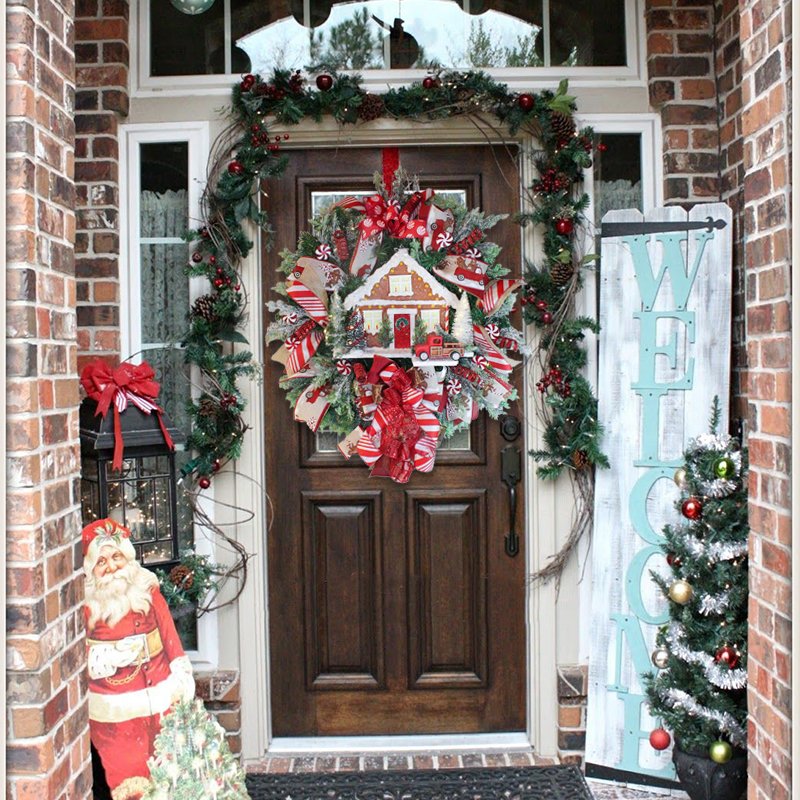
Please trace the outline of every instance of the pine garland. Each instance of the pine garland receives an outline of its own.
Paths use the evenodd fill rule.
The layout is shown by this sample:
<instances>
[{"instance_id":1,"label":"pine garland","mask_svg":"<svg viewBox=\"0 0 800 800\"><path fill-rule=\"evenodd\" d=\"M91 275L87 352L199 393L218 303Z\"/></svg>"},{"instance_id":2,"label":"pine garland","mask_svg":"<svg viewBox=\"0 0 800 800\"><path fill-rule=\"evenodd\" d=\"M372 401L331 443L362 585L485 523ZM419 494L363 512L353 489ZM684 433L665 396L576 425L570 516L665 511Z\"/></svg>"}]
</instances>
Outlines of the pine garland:
<instances>
[{"instance_id":1,"label":"pine garland","mask_svg":"<svg viewBox=\"0 0 800 800\"><path fill-rule=\"evenodd\" d=\"M542 144L533 161L539 177L525 190L531 210L519 215L518 223L540 225L544 231L544 260L527 266L524 319L541 330L536 352L543 374L556 367L566 374L572 391L566 396L542 395L538 410L545 431L543 448L534 452L542 478L555 478L567 471L573 481L577 510L569 544L538 577L558 575L573 547L590 523L593 503L593 466L608 466L601 448L594 393L582 374L586 361L583 343L586 331L597 332L595 321L575 317L575 296L581 285L581 270L591 265L591 257L578 257L573 231L581 223L589 198L578 190L584 168L590 167L594 138L591 128L576 129L574 122L575 103L564 80L555 90L519 94L480 71L435 71L425 80L375 96L365 92L359 75L331 71L332 84L326 92L310 88L301 72L277 69L268 77L247 74L232 89L232 125L215 145L204 202L204 225L189 236L196 247L189 273L209 278L212 302L203 304L190 318L191 329L185 340L187 361L199 367L203 380L203 396L190 408L195 430L189 443L197 455L184 470L202 484L227 461L238 457L246 430L241 416L245 405L237 381L258 371L249 351L232 352L236 344L247 345L239 330L248 306L240 276L241 261L253 246L243 226L249 220L269 233L269 220L257 203L260 180L283 173L288 159L280 150L282 138L271 135L271 119L284 126L331 116L341 124L356 124L362 116L427 121L468 116L490 141L498 135L493 119L514 135L521 130ZM310 256L311 238L328 241L333 231L312 230L298 251ZM478 246L484 260L492 263L498 255ZM337 226L335 216L323 224ZM472 220L461 221L467 231ZM351 250L354 240L342 242Z\"/></svg>"}]
</instances>

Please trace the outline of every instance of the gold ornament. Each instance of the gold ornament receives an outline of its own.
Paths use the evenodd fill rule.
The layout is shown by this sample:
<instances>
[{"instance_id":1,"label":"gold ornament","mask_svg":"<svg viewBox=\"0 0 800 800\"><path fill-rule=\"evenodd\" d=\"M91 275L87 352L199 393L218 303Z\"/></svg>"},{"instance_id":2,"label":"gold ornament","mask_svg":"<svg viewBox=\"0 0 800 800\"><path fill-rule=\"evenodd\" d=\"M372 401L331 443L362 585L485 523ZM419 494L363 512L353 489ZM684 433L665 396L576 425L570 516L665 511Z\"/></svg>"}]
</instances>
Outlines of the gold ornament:
<instances>
[{"instance_id":1,"label":"gold ornament","mask_svg":"<svg viewBox=\"0 0 800 800\"><path fill-rule=\"evenodd\" d=\"M679 605L685 605L692 599L693 591L691 584L684 580L677 580L669 587L669 598Z\"/></svg>"},{"instance_id":2,"label":"gold ornament","mask_svg":"<svg viewBox=\"0 0 800 800\"><path fill-rule=\"evenodd\" d=\"M681 467L675 471L674 476L674 481L677 486L681 489L686 488L687 482L687 473L685 468Z\"/></svg>"},{"instance_id":3,"label":"gold ornament","mask_svg":"<svg viewBox=\"0 0 800 800\"><path fill-rule=\"evenodd\" d=\"M733 750L731 746L727 741L718 740L713 742L709 748L709 757L715 762L719 764L724 764L731 760L733 754Z\"/></svg>"},{"instance_id":4,"label":"gold ornament","mask_svg":"<svg viewBox=\"0 0 800 800\"><path fill-rule=\"evenodd\" d=\"M669 655L669 651L665 648L659 646L652 654L651 659L653 664L659 669L665 669L668 663Z\"/></svg>"}]
</instances>

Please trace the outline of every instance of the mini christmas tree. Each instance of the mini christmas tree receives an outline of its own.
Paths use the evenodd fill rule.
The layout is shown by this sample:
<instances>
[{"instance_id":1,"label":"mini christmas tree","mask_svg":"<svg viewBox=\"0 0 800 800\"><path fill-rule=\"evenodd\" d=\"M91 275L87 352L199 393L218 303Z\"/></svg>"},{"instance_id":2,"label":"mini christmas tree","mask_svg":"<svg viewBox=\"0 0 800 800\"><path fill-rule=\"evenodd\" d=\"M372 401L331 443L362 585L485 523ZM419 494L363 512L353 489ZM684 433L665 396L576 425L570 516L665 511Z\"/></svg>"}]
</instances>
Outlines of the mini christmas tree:
<instances>
[{"instance_id":1,"label":"mini christmas tree","mask_svg":"<svg viewBox=\"0 0 800 800\"><path fill-rule=\"evenodd\" d=\"M422 318L421 315L417 315L415 319L414 330L414 344L423 344L426 342L428 333L428 326Z\"/></svg>"},{"instance_id":2,"label":"mini christmas tree","mask_svg":"<svg viewBox=\"0 0 800 800\"><path fill-rule=\"evenodd\" d=\"M390 347L394 339L392 327L388 317L384 316L382 320L380 328L377 334L377 338L380 346L386 348Z\"/></svg>"},{"instance_id":3,"label":"mini christmas tree","mask_svg":"<svg viewBox=\"0 0 800 800\"><path fill-rule=\"evenodd\" d=\"M161 730L155 741L155 753L148 763L151 774L151 785L141 800L250 800L245 785L245 775L238 761L233 757L225 740L223 729L206 710L201 700L178 702L163 716Z\"/></svg>"},{"instance_id":4,"label":"mini christmas tree","mask_svg":"<svg viewBox=\"0 0 800 800\"><path fill-rule=\"evenodd\" d=\"M691 441L684 455L684 464L674 475L682 494L675 505L685 519L681 524L665 526L663 547L672 576L652 575L668 599L670 622L659 631L652 659L657 672L643 676L652 716L661 719L665 727L654 730L649 740L656 749L665 749L670 744L669 730L681 751L703 751L719 764L731 759L734 748L745 748L747 710L746 687L747 669L748 553L747 470L746 455L735 438L716 434L719 421L719 401L715 398L710 432Z\"/></svg>"},{"instance_id":5,"label":"mini christmas tree","mask_svg":"<svg viewBox=\"0 0 800 800\"><path fill-rule=\"evenodd\" d=\"M328 324L325 331L326 340L331 347L334 357L338 357L345 353L352 346L348 340L348 334L353 333L346 328L346 313L343 307L342 300L338 292L333 292L330 297L329 316ZM361 328L363 334L363 318Z\"/></svg>"},{"instance_id":6,"label":"mini christmas tree","mask_svg":"<svg viewBox=\"0 0 800 800\"><path fill-rule=\"evenodd\" d=\"M452 335L462 344L470 347L473 343L473 323L468 295L465 291L461 296L455 314L452 327Z\"/></svg>"},{"instance_id":7,"label":"mini christmas tree","mask_svg":"<svg viewBox=\"0 0 800 800\"><path fill-rule=\"evenodd\" d=\"M363 347L366 341L366 336L363 315L360 309L355 309L348 319L345 330L345 340L347 348L352 349Z\"/></svg>"}]
</instances>

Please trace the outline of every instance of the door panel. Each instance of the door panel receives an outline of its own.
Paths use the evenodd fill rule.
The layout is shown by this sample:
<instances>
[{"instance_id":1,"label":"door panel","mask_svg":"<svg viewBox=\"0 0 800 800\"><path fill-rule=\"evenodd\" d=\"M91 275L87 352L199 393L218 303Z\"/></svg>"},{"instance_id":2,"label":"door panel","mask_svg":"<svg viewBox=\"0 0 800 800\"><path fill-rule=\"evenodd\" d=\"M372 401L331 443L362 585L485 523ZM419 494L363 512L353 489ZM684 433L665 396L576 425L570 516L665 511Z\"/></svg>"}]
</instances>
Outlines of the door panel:
<instances>
[{"instance_id":1,"label":"door panel","mask_svg":"<svg viewBox=\"0 0 800 800\"><path fill-rule=\"evenodd\" d=\"M276 736L445 733L523 730L525 726L524 553L510 559L503 549L508 528L508 492L500 480L500 451L505 444L497 423L483 413L453 446L439 449L433 473L414 473L405 486L370 476L358 458L348 462L335 450L335 436L315 434L295 421L278 383L282 368L270 359L271 351L265 354L267 481L275 517L268 539L272 723ZM374 192L371 176L382 168L379 148L293 151L286 174L263 184L276 233L263 257L264 286L276 284L280 250L294 249L299 233L307 228L316 203L332 193L365 194ZM476 147L402 148L400 163L426 187L460 192L470 207L481 207L489 213L515 213L519 195L516 166L506 148ZM520 229L507 219L489 233L503 248L502 264L520 274ZM520 500L516 524L521 531L524 504Z\"/></svg>"}]
</instances>

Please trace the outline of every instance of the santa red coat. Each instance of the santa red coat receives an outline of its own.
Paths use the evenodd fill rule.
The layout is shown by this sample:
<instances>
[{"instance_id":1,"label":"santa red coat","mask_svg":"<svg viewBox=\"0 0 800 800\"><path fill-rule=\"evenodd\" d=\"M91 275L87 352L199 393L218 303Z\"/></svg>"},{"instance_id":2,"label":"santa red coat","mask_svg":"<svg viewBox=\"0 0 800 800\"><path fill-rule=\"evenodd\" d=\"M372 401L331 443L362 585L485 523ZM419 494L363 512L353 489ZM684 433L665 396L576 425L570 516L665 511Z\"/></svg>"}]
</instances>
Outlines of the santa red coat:
<instances>
[{"instance_id":1,"label":"santa red coat","mask_svg":"<svg viewBox=\"0 0 800 800\"><path fill-rule=\"evenodd\" d=\"M130 612L112 627L99 620L93 629L88 629L89 609L85 608L89 644L90 676L88 684L88 696L91 739L100 756L114 800L132 800L138 798L149 782L148 760L153 754L154 740L160 728L160 717L176 699L191 692L191 666L184 652L168 607L158 587L151 592L151 607L146 613ZM111 643L140 634L150 634L157 629L163 648L143 663L136 663L117 669L113 674L103 678L92 677L92 643L105 642Z\"/></svg>"}]
</instances>

